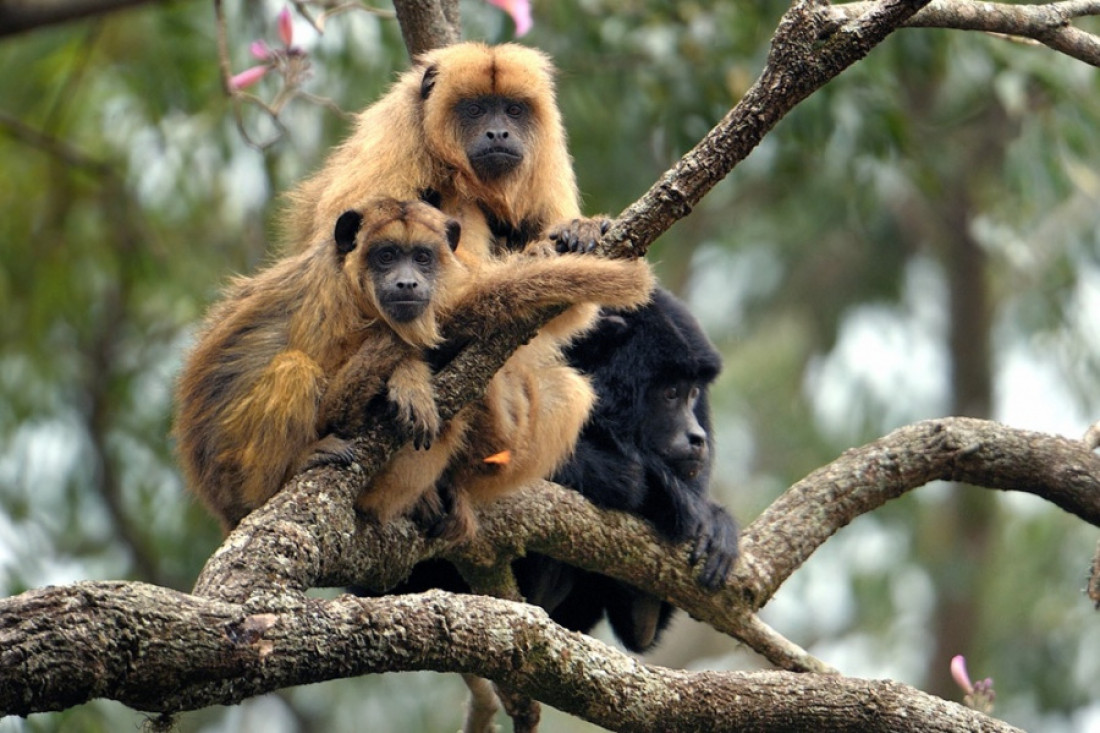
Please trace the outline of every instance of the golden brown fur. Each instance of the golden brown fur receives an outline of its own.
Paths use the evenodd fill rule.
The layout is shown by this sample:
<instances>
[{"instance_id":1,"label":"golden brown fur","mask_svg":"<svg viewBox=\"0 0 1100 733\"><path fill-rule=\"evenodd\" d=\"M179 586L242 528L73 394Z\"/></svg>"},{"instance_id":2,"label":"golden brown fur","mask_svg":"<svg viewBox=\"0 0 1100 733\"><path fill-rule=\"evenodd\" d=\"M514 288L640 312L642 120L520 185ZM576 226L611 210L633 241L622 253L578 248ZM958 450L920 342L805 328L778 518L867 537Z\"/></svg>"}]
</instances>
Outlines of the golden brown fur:
<instances>
[{"instance_id":1,"label":"golden brown fur","mask_svg":"<svg viewBox=\"0 0 1100 733\"><path fill-rule=\"evenodd\" d=\"M390 324L379 310L368 278L361 277L366 246L341 256L332 244L285 258L253 277L236 279L221 302L211 308L203 331L185 364L178 386L178 413L175 434L187 484L229 528L275 493L295 466L317 450L319 422L340 418L330 395L354 388L360 394L378 393L387 383L394 388L407 373L426 374L421 351L439 341L436 310L460 292L467 273L446 245L445 215L419 202L409 207L390 201L373 206L360 233L360 242L384 236L407 240L417 238L440 242L442 275L437 301L413 324ZM431 423L435 399L414 389L390 389L395 402L407 407L406 413ZM414 376L410 381L420 389L425 383Z\"/></svg>"},{"instance_id":2,"label":"golden brown fur","mask_svg":"<svg viewBox=\"0 0 1100 733\"><path fill-rule=\"evenodd\" d=\"M554 90L554 69L547 55L516 44L463 43L427 52L378 101L359 114L353 133L331 154L319 172L298 186L290 195L285 227L291 249L325 247L332 221L344 211L376 196L429 200L461 223L462 237L455 255L468 267L479 294L517 290L511 280L526 278L533 257L547 256L556 249L541 238L553 227L597 237L601 227L588 227L580 217L579 195ZM532 341L518 349L491 381L486 398L468 412L475 426L466 431L467 450L452 462L447 477L457 490L478 499L488 499L532 479L548 476L570 453L595 397L588 382L564 363L561 347L592 323L599 303L622 302L637 306L647 297L634 285L620 285L608 271L626 272L627 263L609 263L592 256L565 255L560 261L571 270L571 286L588 281L591 292L545 326ZM460 103L489 96L514 101L526 109L526 116L511 132L523 153L521 163L501 175L480 176L469 155L470 136L458 111ZM503 448L512 450L508 463L487 464L483 461ZM538 293L552 299L557 290ZM502 322L514 314L501 313Z\"/></svg>"},{"instance_id":3,"label":"golden brown fur","mask_svg":"<svg viewBox=\"0 0 1100 733\"><path fill-rule=\"evenodd\" d=\"M471 41L434 50L420 56L382 98L359 114L353 133L329 157L320 171L292 191L285 230L291 247L297 250L327 236L330 225L345 210L357 208L363 201L380 195L410 201L432 191L438 195L440 209L459 220L464 232L458 256L467 262L488 259L492 240L484 212L488 210L500 223L529 233L530 240L552 225L580 217L579 197L554 90L554 69L549 59L539 51L514 44L491 46ZM502 179L482 181L473 170L452 116L459 99L495 93L527 103L533 124L526 154L518 169ZM421 99L425 75L430 69L434 83L426 99Z\"/></svg>"},{"instance_id":4,"label":"golden brown fur","mask_svg":"<svg viewBox=\"0 0 1100 733\"><path fill-rule=\"evenodd\" d=\"M342 459L346 439L356 435L375 397L384 394L413 432L433 442L427 451L406 444L361 493L357 505L384 520L406 512L425 498L448 468L459 499L485 500L551 471L571 451L593 397L588 382L563 364L558 350L537 349L508 363L493 379L485 399L466 408L444 428L440 425L424 350L439 342L439 322L457 311L489 326L526 317L544 305L590 302L629 307L645 301L653 282L645 263L601 260L577 254L551 258L522 257L486 262L475 279L449 249L447 217L427 204L387 200L368 204L352 250L343 255L331 235L327 244L287 257L252 277L235 280L224 300L211 309L202 334L186 362L178 387L177 442L187 484L229 528L275 493L297 468ZM399 324L388 317L373 288L366 258L378 242L431 244L440 262L432 304L413 322ZM511 452L507 465L484 464L481 459L500 451ZM472 526L460 516L460 531Z\"/></svg>"}]
</instances>

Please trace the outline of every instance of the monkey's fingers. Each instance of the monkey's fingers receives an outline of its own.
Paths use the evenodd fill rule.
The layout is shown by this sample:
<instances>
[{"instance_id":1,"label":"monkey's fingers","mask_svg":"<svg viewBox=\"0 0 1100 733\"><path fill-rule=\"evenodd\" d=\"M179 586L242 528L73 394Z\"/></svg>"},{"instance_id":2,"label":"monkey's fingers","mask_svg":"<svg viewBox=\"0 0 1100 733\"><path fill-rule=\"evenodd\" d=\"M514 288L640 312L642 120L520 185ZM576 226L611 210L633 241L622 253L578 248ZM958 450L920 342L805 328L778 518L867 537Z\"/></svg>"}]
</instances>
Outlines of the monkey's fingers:
<instances>
[{"instance_id":1,"label":"monkey's fingers","mask_svg":"<svg viewBox=\"0 0 1100 733\"><path fill-rule=\"evenodd\" d=\"M293 473L299 473L312 468L328 466L346 467L354 461L354 452L352 442L330 434L321 439L311 446L303 459L299 461Z\"/></svg>"},{"instance_id":2,"label":"monkey's fingers","mask_svg":"<svg viewBox=\"0 0 1100 733\"><path fill-rule=\"evenodd\" d=\"M692 565L703 562L698 577L699 583L709 590L715 590L724 584L735 563L739 553L738 544L738 529L735 521L721 506L712 503L709 508L711 514L697 538L691 557Z\"/></svg>"},{"instance_id":3,"label":"monkey's fingers","mask_svg":"<svg viewBox=\"0 0 1100 733\"><path fill-rule=\"evenodd\" d=\"M560 253L589 253L594 252L601 237L610 229L611 219L599 216L590 218L579 218L557 226L548 233L548 239L556 243L556 250Z\"/></svg>"},{"instance_id":4,"label":"monkey's fingers","mask_svg":"<svg viewBox=\"0 0 1100 733\"><path fill-rule=\"evenodd\" d=\"M459 491L450 476L444 476L437 483L436 487L422 499L413 518L428 538L455 541L463 540L471 536L476 528L476 523L468 500Z\"/></svg>"}]
</instances>

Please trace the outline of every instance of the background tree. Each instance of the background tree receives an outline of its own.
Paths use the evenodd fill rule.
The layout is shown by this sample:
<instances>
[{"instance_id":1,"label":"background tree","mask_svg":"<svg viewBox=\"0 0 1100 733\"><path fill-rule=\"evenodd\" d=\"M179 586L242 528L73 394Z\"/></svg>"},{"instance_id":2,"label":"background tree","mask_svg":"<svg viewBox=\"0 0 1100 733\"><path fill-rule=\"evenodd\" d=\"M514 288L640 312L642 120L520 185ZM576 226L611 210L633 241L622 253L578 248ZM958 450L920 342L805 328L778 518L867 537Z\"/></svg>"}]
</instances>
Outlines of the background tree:
<instances>
[{"instance_id":1,"label":"background tree","mask_svg":"<svg viewBox=\"0 0 1100 733\"><path fill-rule=\"evenodd\" d=\"M728 359L720 390L718 493L746 522L791 483L847 448L915 419L946 414L990 415L1016 426L1079 435L1096 412L1097 339L1087 316L1097 294L1096 74L1078 61L969 32L904 30L798 108L650 254L665 281L691 300ZM342 118L303 99L286 104L279 119L289 133L260 153L244 144L218 86L213 15L205 4L147 7L14 37L0 45L4 68L26 69L0 86L0 158L6 162L0 295L6 314L2 358L0 570L6 592L82 578L135 578L186 590L218 541L215 525L182 495L166 441L171 380L192 324L230 271L252 269L269 250L273 198L314 165L345 127ZM974 671L997 677L999 715L1030 730L1086 729L1098 714L1091 609L1077 597L1095 531L1039 501L974 491L927 489L859 520L819 552L765 611L765 619L845 673L893 677L948 696L946 656L965 651ZM540 4L530 42L551 51L562 68L561 98L588 210L619 212L723 116L759 71L783 3L738 7L600 2ZM463 686L380 676L294 690L220 713L208 710L182 716L182 727L238 726L251 715L287 728L339 729L346 721L387 718L393 728L453 729ZM313 60L309 91L355 110L373 99L408 59L393 19L352 12L326 22L323 38L299 20L294 37ZM654 659L724 669L754 664L708 626L686 622ZM273 5L227 6L234 69L247 66L246 43L257 36L275 40ZM13 727L116 729L135 715L113 704L94 703L55 717L0 722ZM466 38L510 38L511 22L490 7L463 7ZM244 125L262 140L278 131L246 109Z\"/></svg>"}]
</instances>

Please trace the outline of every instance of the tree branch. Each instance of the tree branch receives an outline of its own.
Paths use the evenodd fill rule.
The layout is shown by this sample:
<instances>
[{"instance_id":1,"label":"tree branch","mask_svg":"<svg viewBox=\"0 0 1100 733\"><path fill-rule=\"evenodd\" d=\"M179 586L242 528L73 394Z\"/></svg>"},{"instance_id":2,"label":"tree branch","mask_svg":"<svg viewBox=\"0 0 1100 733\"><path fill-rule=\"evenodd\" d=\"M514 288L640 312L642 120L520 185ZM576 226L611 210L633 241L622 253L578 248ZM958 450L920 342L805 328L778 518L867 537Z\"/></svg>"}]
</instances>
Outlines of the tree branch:
<instances>
[{"instance_id":1,"label":"tree branch","mask_svg":"<svg viewBox=\"0 0 1100 733\"><path fill-rule=\"evenodd\" d=\"M414 59L423 52L455 43L461 39L461 28L457 0L394 0L394 6L401 29L404 42L410 57Z\"/></svg>"},{"instance_id":2,"label":"tree branch","mask_svg":"<svg viewBox=\"0 0 1100 733\"><path fill-rule=\"evenodd\" d=\"M977 31L1029 39L1091 65L1100 67L1100 38L1071 25L1070 21L1075 18L1100 14L1100 0L1073 0L1035 5L1015 5L987 2L977 3L960 0L933 0L929 4L905 22L904 27L941 28ZM842 24L866 12L877 3L871 2L851 3L825 6L822 11L833 23Z\"/></svg>"},{"instance_id":3,"label":"tree branch","mask_svg":"<svg viewBox=\"0 0 1100 733\"><path fill-rule=\"evenodd\" d=\"M3 0L0 4L0 37L8 36L50 25L62 23L108 13L160 0Z\"/></svg>"},{"instance_id":4,"label":"tree branch","mask_svg":"<svg viewBox=\"0 0 1100 733\"><path fill-rule=\"evenodd\" d=\"M618 730L720 730L1013 731L1013 727L896 682L786 673L686 672L648 666L585 635L568 632L553 624L540 608L481 596L458 596L439 592L368 600L345 595L330 601L300 598L275 613L250 614L241 607L138 583L82 583L33 591L0 602L0 714L23 714L66 707L98 697L110 697L139 710L170 713L219 703L228 704L288 686L386 671L428 669L443 672L477 671L540 698L562 710Z\"/></svg>"},{"instance_id":5,"label":"tree branch","mask_svg":"<svg viewBox=\"0 0 1100 733\"><path fill-rule=\"evenodd\" d=\"M798 0L781 18L764 71L737 104L692 150L658 180L639 200L627 208L599 244L602 252L643 256L651 243L676 221L690 213L693 207L744 158L790 110L866 54L929 0L887 0L866 5L864 12L839 25L820 14L829 5L821 0Z\"/></svg>"},{"instance_id":6,"label":"tree branch","mask_svg":"<svg viewBox=\"0 0 1100 733\"><path fill-rule=\"evenodd\" d=\"M740 560L725 588L711 594L700 587L690 562L691 544L669 547L646 522L628 514L596 508L576 492L541 481L480 511L480 531L472 542L459 546L424 539L410 521L397 521L381 527L374 523L348 520L350 512L331 499L338 490L355 491L345 476L300 478L244 521L204 570L195 592L268 611L286 590L357 583L382 592L402 580L417 561L442 556L462 566L497 568L531 551L549 555L571 565L613 576L668 600L719 631L740 640L777 666L797 671L835 671L763 625L753 615L817 547L859 515L930 481L948 479L996 489L1027 491L1048 500L1100 527L1100 458L1079 441L1013 429L993 422L964 418L949 418L910 425L863 447L853 449L794 485L744 531Z\"/></svg>"}]
</instances>

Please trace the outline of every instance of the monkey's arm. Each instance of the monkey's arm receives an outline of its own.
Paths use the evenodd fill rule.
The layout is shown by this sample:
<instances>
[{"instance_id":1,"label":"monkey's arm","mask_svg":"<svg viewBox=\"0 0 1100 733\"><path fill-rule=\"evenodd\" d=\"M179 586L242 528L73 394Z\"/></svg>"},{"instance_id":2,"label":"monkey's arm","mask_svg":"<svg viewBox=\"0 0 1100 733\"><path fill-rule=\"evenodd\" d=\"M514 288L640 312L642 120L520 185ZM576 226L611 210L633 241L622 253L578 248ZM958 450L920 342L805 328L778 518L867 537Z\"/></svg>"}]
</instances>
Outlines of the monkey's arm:
<instances>
[{"instance_id":1,"label":"monkey's arm","mask_svg":"<svg viewBox=\"0 0 1100 733\"><path fill-rule=\"evenodd\" d=\"M321 433L334 433L344 437L355 436L364 430L367 415L384 408L377 399L384 394L398 416L411 430L416 448L428 447L441 428L428 364L421 358L420 352L388 333L374 338L368 338L360 348L333 376L321 404L319 424Z\"/></svg>"},{"instance_id":2,"label":"monkey's arm","mask_svg":"<svg viewBox=\"0 0 1100 733\"><path fill-rule=\"evenodd\" d=\"M693 563L703 563L699 576L700 583L706 588L715 589L724 583L738 556L738 528L734 519L723 507L705 496L705 484L695 481L686 481L677 476L661 459L655 457L648 461L646 470L648 488L645 502L639 514L651 522L662 535L672 542L681 542L692 537L695 542L691 558Z\"/></svg>"},{"instance_id":3,"label":"monkey's arm","mask_svg":"<svg viewBox=\"0 0 1100 733\"><path fill-rule=\"evenodd\" d=\"M448 319L453 320L459 335L468 333L479 334L491 325L524 320L542 308L555 305L595 304L626 308L637 307L647 302L654 286L654 279L648 264L643 260L612 260L570 253L551 258L541 258L518 255L484 265L453 308L448 309Z\"/></svg>"},{"instance_id":4,"label":"monkey's arm","mask_svg":"<svg viewBox=\"0 0 1100 733\"><path fill-rule=\"evenodd\" d=\"M432 374L428 363L420 358L409 358L400 362L388 380L388 397L396 405L398 416L413 432L413 444L416 449L428 449L441 430L441 424L432 382Z\"/></svg>"}]
</instances>

